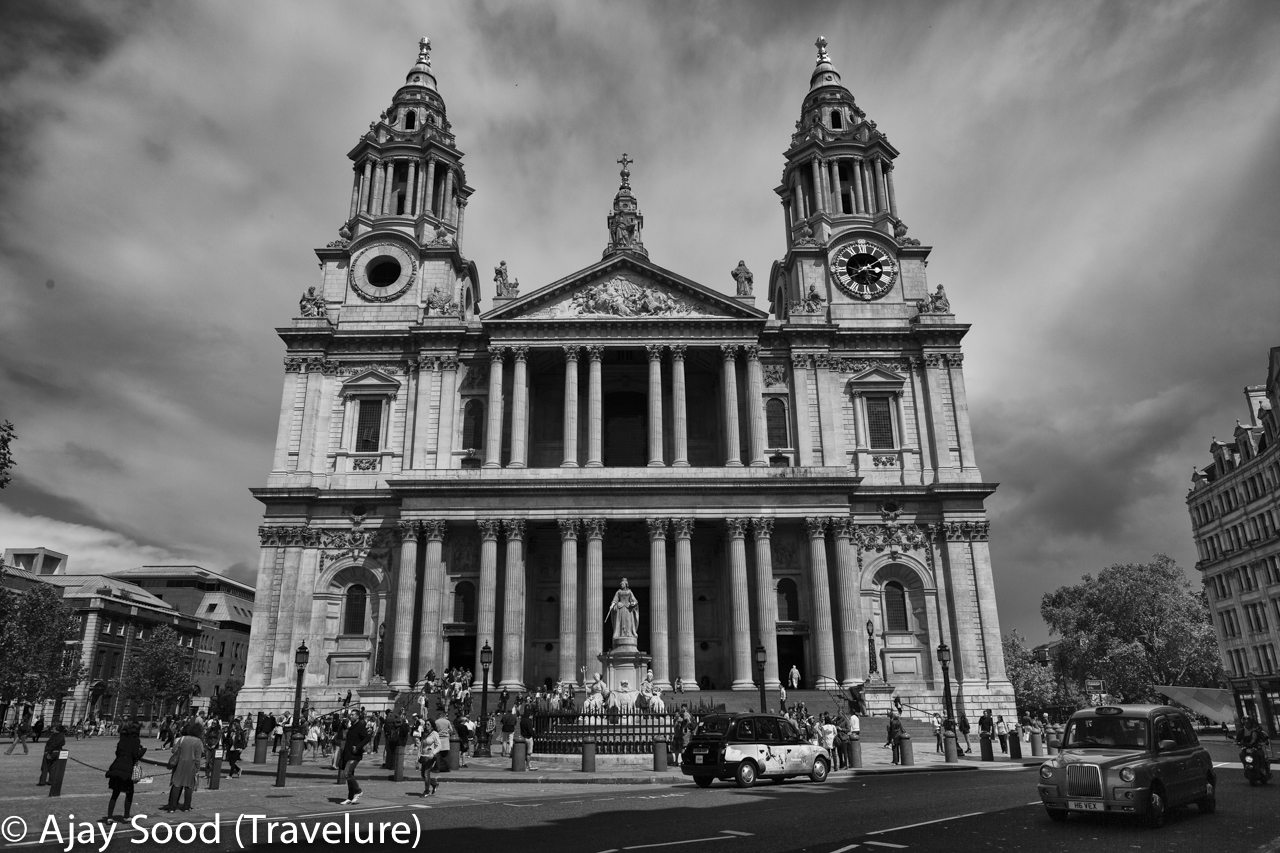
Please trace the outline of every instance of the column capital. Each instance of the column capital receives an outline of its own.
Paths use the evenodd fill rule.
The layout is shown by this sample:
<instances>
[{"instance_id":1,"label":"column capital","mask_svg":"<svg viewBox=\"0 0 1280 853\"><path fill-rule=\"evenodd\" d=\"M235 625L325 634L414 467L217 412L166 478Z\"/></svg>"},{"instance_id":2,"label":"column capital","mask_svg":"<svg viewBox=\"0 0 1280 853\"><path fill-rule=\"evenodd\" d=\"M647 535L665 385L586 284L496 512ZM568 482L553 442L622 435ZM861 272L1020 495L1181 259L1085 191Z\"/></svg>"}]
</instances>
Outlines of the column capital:
<instances>
[{"instance_id":1,"label":"column capital","mask_svg":"<svg viewBox=\"0 0 1280 853\"><path fill-rule=\"evenodd\" d=\"M606 526L606 519L601 517L594 517L582 519L583 529L589 539L603 539Z\"/></svg>"},{"instance_id":2,"label":"column capital","mask_svg":"<svg viewBox=\"0 0 1280 853\"><path fill-rule=\"evenodd\" d=\"M457 370L460 363L457 355L447 355L439 358L439 365L442 370Z\"/></svg>"},{"instance_id":3,"label":"column capital","mask_svg":"<svg viewBox=\"0 0 1280 853\"><path fill-rule=\"evenodd\" d=\"M400 520L396 522L396 532L402 541L406 539L417 539L419 534L419 522L411 520Z\"/></svg>"},{"instance_id":4,"label":"column capital","mask_svg":"<svg viewBox=\"0 0 1280 853\"><path fill-rule=\"evenodd\" d=\"M489 345L488 351L491 361L500 363L504 360L507 347L503 346Z\"/></svg>"},{"instance_id":5,"label":"column capital","mask_svg":"<svg viewBox=\"0 0 1280 853\"><path fill-rule=\"evenodd\" d=\"M673 361L682 361L684 360L687 347L683 344L674 344L669 347L671 352Z\"/></svg>"},{"instance_id":6,"label":"column capital","mask_svg":"<svg viewBox=\"0 0 1280 853\"><path fill-rule=\"evenodd\" d=\"M558 522L562 541L576 541L578 537L581 521L575 518L560 518Z\"/></svg>"},{"instance_id":7,"label":"column capital","mask_svg":"<svg viewBox=\"0 0 1280 853\"><path fill-rule=\"evenodd\" d=\"M804 353L791 353L791 360L793 368L798 369L805 369L809 367L811 358L810 354Z\"/></svg>"},{"instance_id":8,"label":"column capital","mask_svg":"<svg viewBox=\"0 0 1280 853\"><path fill-rule=\"evenodd\" d=\"M744 345L742 349L744 353L749 361L759 361L760 347L755 344Z\"/></svg>"},{"instance_id":9,"label":"column capital","mask_svg":"<svg viewBox=\"0 0 1280 853\"><path fill-rule=\"evenodd\" d=\"M582 349L583 348L577 345L566 345L562 347L565 355L566 361L577 362Z\"/></svg>"},{"instance_id":10,"label":"column capital","mask_svg":"<svg viewBox=\"0 0 1280 853\"><path fill-rule=\"evenodd\" d=\"M749 519L745 517L731 517L725 519L725 522L728 534L731 539L744 539L746 534L749 523Z\"/></svg>"},{"instance_id":11,"label":"column capital","mask_svg":"<svg viewBox=\"0 0 1280 853\"><path fill-rule=\"evenodd\" d=\"M523 539L524 535L525 522L524 519L503 519L502 523L505 534L508 541L518 541Z\"/></svg>"},{"instance_id":12,"label":"column capital","mask_svg":"<svg viewBox=\"0 0 1280 853\"><path fill-rule=\"evenodd\" d=\"M647 518L646 523L650 539L653 540L665 540L670 519L665 518Z\"/></svg>"},{"instance_id":13,"label":"column capital","mask_svg":"<svg viewBox=\"0 0 1280 853\"><path fill-rule=\"evenodd\" d=\"M855 526L853 519L847 516L835 516L828 519L834 536L838 539L845 539L852 540L854 536Z\"/></svg>"},{"instance_id":14,"label":"column capital","mask_svg":"<svg viewBox=\"0 0 1280 853\"><path fill-rule=\"evenodd\" d=\"M943 356L939 353L927 353L923 355L924 366L927 368L941 368Z\"/></svg>"},{"instance_id":15,"label":"column capital","mask_svg":"<svg viewBox=\"0 0 1280 853\"><path fill-rule=\"evenodd\" d=\"M477 519L476 522L480 532L482 540L496 540L501 528L501 522L497 519Z\"/></svg>"},{"instance_id":16,"label":"column capital","mask_svg":"<svg viewBox=\"0 0 1280 853\"><path fill-rule=\"evenodd\" d=\"M770 517L756 517L751 519L751 523L754 537L757 541L770 539L774 523L774 518Z\"/></svg>"},{"instance_id":17,"label":"column capital","mask_svg":"<svg viewBox=\"0 0 1280 853\"><path fill-rule=\"evenodd\" d=\"M694 518L673 518L671 521L673 533L676 539L690 539L692 534L694 523Z\"/></svg>"},{"instance_id":18,"label":"column capital","mask_svg":"<svg viewBox=\"0 0 1280 853\"><path fill-rule=\"evenodd\" d=\"M825 535L828 519L824 517L806 517L805 522L808 535L811 539L823 538Z\"/></svg>"},{"instance_id":19,"label":"column capital","mask_svg":"<svg viewBox=\"0 0 1280 853\"><path fill-rule=\"evenodd\" d=\"M949 366L958 367L962 365L964 357L962 353L950 353L946 355L946 360Z\"/></svg>"},{"instance_id":20,"label":"column capital","mask_svg":"<svg viewBox=\"0 0 1280 853\"><path fill-rule=\"evenodd\" d=\"M529 350L529 346L515 346L511 348L516 362L527 361Z\"/></svg>"},{"instance_id":21,"label":"column capital","mask_svg":"<svg viewBox=\"0 0 1280 853\"><path fill-rule=\"evenodd\" d=\"M424 537L427 541L443 541L447 528L447 522L442 519L433 519L422 522Z\"/></svg>"},{"instance_id":22,"label":"column capital","mask_svg":"<svg viewBox=\"0 0 1280 853\"><path fill-rule=\"evenodd\" d=\"M739 348L739 344L721 344L720 348L722 353L722 357L726 362L736 359L737 351Z\"/></svg>"},{"instance_id":23,"label":"column capital","mask_svg":"<svg viewBox=\"0 0 1280 853\"><path fill-rule=\"evenodd\" d=\"M601 361L603 356L603 346L597 345L594 345L586 347L590 361L595 362Z\"/></svg>"},{"instance_id":24,"label":"column capital","mask_svg":"<svg viewBox=\"0 0 1280 853\"><path fill-rule=\"evenodd\" d=\"M660 360L663 354L664 346L660 344L650 344L645 346L649 361Z\"/></svg>"}]
</instances>

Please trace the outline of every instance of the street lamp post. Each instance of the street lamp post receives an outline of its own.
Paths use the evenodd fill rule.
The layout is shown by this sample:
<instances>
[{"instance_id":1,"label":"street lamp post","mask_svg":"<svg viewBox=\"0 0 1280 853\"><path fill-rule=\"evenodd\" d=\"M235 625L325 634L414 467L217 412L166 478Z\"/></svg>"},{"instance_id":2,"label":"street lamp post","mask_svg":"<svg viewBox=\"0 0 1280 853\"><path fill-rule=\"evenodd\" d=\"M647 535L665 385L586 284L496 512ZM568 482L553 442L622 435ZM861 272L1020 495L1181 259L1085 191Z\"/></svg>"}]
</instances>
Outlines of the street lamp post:
<instances>
[{"instance_id":1,"label":"street lamp post","mask_svg":"<svg viewBox=\"0 0 1280 853\"><path fill-rule=\"evenodd\" d=\"M937 658L942 667L944 686L944 711L947 723L951 724L954 722L950 689L949 666L951 659L951 653L949 647L943 642L937 649Z\"/></svg>"},{"instance_id":2,"label":"street lamp post","mask_svg":"<svg viewBox=\"0 0 1280 853\"><path fill-rule=\"evenodd\" d=\"M295 653L296 679L295 685L294 722L291 738L289 763L296 766L302 764L305 741L305 726L301 717L302 711L302 687L304 673L309 661L310 653L304 641L297 649Z\"/></svg>"},{"instance_id":3,"label":"street lamp post","mask_svg":"<svg viewBox=\"0 0 1280 853\"><path fill-rule=\"evenodd\" d=\"M767 661L767 653L764 645L758 645L755 651L755 660L758 677L758 681L760 705L760 712L764 714L767 710L766 707L765 684L765 669Z\"/></svg>"},{"instance_id":4,"label":"street lamp post","mask_svg":"<svg viewBox=\"0 0 1280 853\"><path fill-rule=\"evenodd\" d=\"M488 729L487 696L488 688L488 674L493 658L493 651L487 639L480 652L480 660L482 667L482 694L480 727L481 731L480 744L476 752L477 757L491 757L490 735Z\"/></svg>"},{"instance_id":5,"label":"street lamp post","mask_svg":"<svg viewBox=\"0 0 1280 853\"><path fill-rule=\"evenodd\" d=\"M878 672L874 635L874 622L869 618L865 624L868 640L868 659L869 665L868 680Z\"/></svg>"}]
</instances>

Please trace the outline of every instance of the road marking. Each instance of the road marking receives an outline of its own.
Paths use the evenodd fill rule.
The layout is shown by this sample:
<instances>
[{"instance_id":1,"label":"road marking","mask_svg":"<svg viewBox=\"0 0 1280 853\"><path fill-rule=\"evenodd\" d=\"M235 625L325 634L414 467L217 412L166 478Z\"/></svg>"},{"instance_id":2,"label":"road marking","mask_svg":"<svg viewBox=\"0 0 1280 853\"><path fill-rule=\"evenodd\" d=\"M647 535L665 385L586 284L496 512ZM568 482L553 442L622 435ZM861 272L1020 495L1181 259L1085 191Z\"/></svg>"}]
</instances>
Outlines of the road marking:
<instances>
[{"instance_id":1,"label":"road marking","mask_svg":"<svg viewBox=\"0 0 1280 853\"><path fill-rule=\"evenodd\" d=\"M975 816L982 816L985 812L974 812L960 815L937 819L929 821L871 832L866 834L873 836L885 834L938 823L952 821Z\"/></svg>"},{"instance_id":2,"label":"road marking","mask_svg":"<svg viewBox=\"0 0 1280 853\"><path fill-rule=\"evenodd\" d=\"M860 846L858 843L854 843L830 852L833 853L845 853L850 850L854 849Z\"/></svg>"},{"instance_id":3,"label":"road marking","mask_svg":"<svg viewBox=\"0 0 1280 853\"><path fill-rule=\"evenodd\" d=\"M895 844L891 843L874 841L869 841L865 844L896 849L905 849L906 845Z\"/></svg>"},{"instance_id":4,"label":"road marking","mask_svg":"<svg viewBox=\"0 0 1280 853\"><path fill-rule=\"evenodd\" d=\"M722 830L720 835L712 837L700 838L629 846L621 848L621 850L636 850L698 843L721 840L732 840L736 837L750 837L752 833L730 830ZM604 853L618 853L614 850L601 852Z\"/></svg>"},{"instance_id":5,"label":"road marking","mask_svg":"<svg viewBox=\"0 0 1280 853\"><path fill-rule=\"evenodd\" d=\"M539 807L543 804L539 803L519 804L515 803L505 802L504 805L515 808L534 808Z\"/></svg>"},{"instance_id":6,"label":"road marking","mask_svg":"<svg viewBox=\"0 0 1280 853\"><path fill-rule=\"evenodd\" d=\"M754 834L746 832L741 831L727 830L722 830L721 833L725 834L745 837L749 837Z\"/></svg>"}]
</instances>

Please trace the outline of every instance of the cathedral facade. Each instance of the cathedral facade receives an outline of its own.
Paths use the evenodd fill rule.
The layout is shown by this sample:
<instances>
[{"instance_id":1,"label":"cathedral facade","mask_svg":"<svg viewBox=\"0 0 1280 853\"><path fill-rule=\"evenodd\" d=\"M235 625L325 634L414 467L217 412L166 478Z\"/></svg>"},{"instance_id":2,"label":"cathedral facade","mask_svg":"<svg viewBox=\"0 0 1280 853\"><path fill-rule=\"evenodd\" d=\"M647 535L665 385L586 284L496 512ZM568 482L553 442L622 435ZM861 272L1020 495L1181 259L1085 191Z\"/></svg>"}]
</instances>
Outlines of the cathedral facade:
<instances>
[{"instance_id":1,"label":"cathedral facade","mask_svg":"<svg viewBox=\"0 0 1280 853\"><path fill-rule=\"evenodd\" d=\"M996 485L984 481L974 458L960 344L969 326L957 322L946 293L926 281L927 246L908 236L894 196L894 149L845 88L822 41L778 187L786 238L784 256L758 277L739 261L728 295L651 261L625 153L601 261L527 292L497 264L491 302L483 304L479 268L464 253L466 203L472 192L431 66L428 42L389 106L354 148L349 216L337 239L317 251L323 274L285 328L284 386L273 465L265 487L252 490L265 509L244 709L281 708L293 703L295 648L305 641L311 652L303 683L314 704L352 692L374 707L449 666L468 667L480 678L480 648L494 649L490 684L517 690L550 682L590 682L606 649L608 602L625 577L638 601L636 639L662 688L753 690L761 657L768 686L796 666L806 686L830 689L885 682L909 701L941 708L940 644L951 649L950 682L966 708L1014 709L1005 675L984 504Z\"/></svg>"}]
</instances>

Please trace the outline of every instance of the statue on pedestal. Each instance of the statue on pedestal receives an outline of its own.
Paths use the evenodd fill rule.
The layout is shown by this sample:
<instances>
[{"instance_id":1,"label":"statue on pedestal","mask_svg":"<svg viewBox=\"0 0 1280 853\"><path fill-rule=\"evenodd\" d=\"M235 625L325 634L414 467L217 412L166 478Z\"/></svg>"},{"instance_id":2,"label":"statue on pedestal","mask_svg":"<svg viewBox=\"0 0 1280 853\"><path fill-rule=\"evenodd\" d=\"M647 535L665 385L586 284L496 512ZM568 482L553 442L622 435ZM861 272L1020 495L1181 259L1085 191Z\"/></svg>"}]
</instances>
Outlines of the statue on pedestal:
<instances>
[{"instance_id":1,"label":"statue on pedestal","mask_svg":"<svg viewBox=\"0 0 1280 853\"><path fill-rule=\"evenodd\" d=\"M628 579L622 578L619 589L615 593L605 618L606 622L612 617L614 621L613 628L614 645L622 645L635 646L639 619L639 604L634 594L629 588Z\"/></svg>"}]
</instances>

